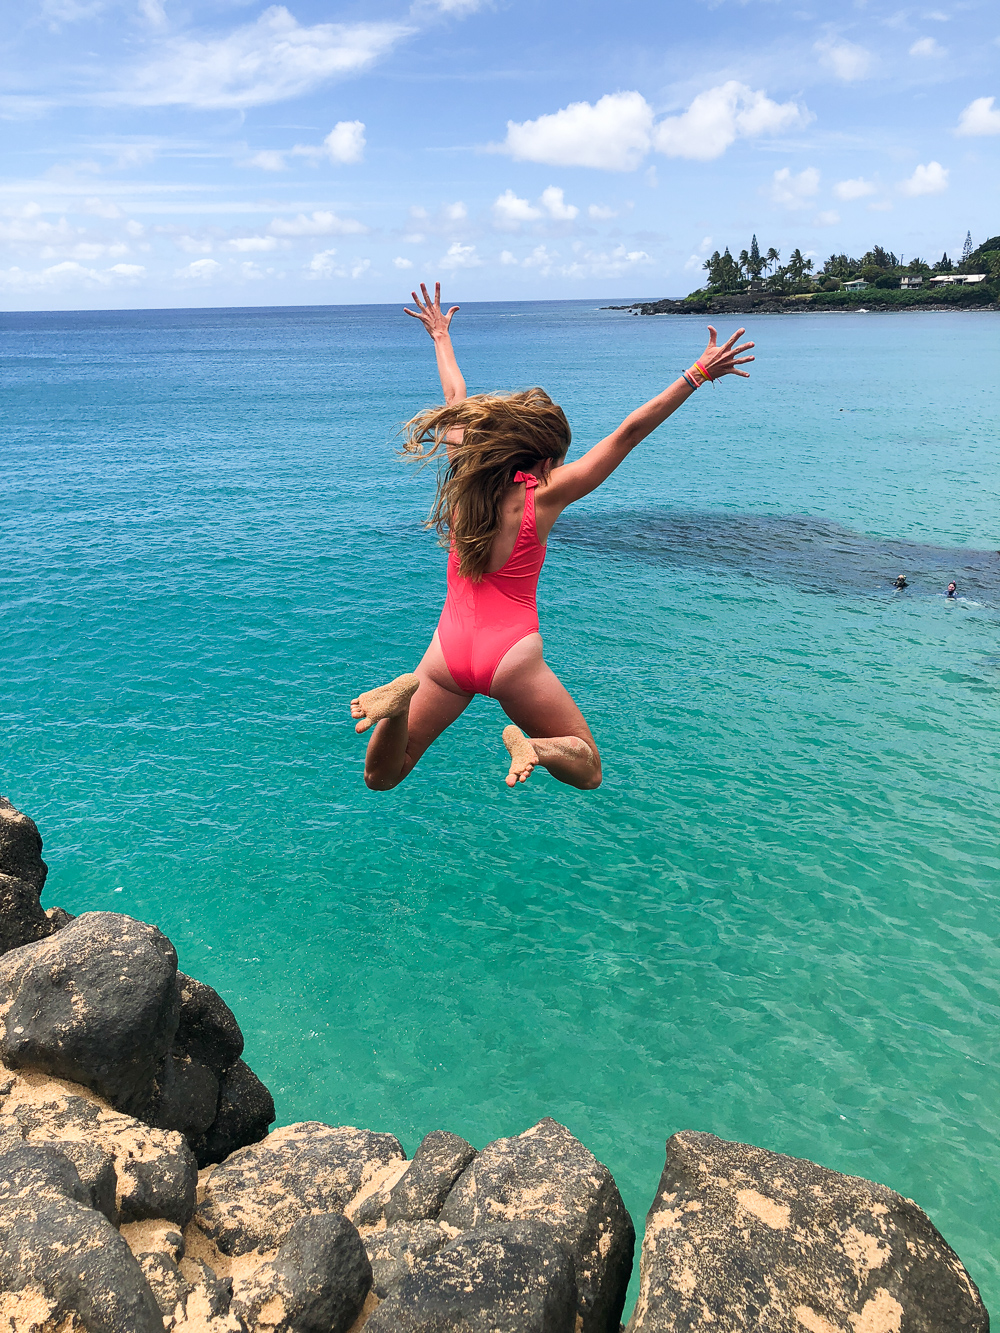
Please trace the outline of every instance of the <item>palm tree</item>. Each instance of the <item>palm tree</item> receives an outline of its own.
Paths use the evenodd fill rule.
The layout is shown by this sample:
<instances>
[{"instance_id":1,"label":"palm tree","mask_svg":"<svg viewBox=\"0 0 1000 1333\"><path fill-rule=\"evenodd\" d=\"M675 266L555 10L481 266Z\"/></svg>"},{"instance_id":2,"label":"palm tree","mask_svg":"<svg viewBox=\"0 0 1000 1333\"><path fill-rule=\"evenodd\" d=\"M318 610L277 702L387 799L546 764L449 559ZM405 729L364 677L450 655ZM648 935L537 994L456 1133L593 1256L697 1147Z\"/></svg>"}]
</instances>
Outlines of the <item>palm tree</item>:
<instances>
[{"instance_id":1,"label":"palm tree","mask_svg":"<svg viewBox=\"0 0 1000 1333\"><path fill-rule=\"evenodd\" d=\"M769 272L776 267L780 260L779 252L774 248L770 246L765 257L765 266Z\"/></svg>"}]
</instances>

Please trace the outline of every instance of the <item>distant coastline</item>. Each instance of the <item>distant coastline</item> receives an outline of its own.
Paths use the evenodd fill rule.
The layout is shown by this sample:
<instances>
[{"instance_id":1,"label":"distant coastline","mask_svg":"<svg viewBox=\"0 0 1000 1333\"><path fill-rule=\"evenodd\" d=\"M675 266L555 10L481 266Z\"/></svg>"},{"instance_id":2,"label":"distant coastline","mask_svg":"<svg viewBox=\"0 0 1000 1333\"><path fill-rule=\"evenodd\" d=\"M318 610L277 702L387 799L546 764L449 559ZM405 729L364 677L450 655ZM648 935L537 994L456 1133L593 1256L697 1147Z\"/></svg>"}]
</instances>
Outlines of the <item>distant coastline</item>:
<instances>
[{"instance_id":1,"label":"distant coastline","mask_svg":"<svg viewBox=\"0 0 1000 1333\"><path fill-rule=\"evenodd\" d=\"M700 293L684 298L663 298L651 301L600 307L606 310L625 311L640 315L677 314L852 313L863 312L872 313L916 311L1000 312L1000 301L983 301L986 293L966 288L952 288L927 294L886 292L877 289L858 293L820 293L798 296L778 296L768 293L748 293L741 295L711 295Z\"/></svg>"},{"instance_id":2,"label":"distant coastline","mask_svg":"<svg viewBox=\"0 0 1000 1333\"><path fill-rule=\"evenodd\" d=\"M812 258L795 248L784 265L776 248L762 251L754 234L750 247L734 257L727 246L723 254L716 250L702 265L708 279L705 285L682 298L666 298L603 308L629 311L636 314L736 314L926 310L997 311L1000 307L1000 236L992 237L974 249L971 234L967 234L960 261L956 265L945 252L933 267L918 257L906 264L892 252L875 245L860 258L832 253L817 273Z\"/></svg>"}]
</instances>

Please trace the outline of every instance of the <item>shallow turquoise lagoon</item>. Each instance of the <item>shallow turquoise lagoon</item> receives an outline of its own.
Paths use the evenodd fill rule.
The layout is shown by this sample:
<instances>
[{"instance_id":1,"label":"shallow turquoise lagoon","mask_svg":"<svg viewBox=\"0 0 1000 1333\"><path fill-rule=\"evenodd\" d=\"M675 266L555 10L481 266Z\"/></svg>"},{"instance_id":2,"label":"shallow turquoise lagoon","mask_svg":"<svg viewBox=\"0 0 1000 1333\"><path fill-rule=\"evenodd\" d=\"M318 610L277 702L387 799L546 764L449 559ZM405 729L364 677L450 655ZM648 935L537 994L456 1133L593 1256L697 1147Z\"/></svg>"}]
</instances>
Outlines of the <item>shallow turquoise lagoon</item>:
<instances>
[{"instance_id":1,"label":"shallow turquoise lagoon","mask_svg":"<svg viewBox=\"0 0 1000 1333\"><path fill-rule=\"evenodd\" d=\"M443 555L420 525L432 483L394 457L396 426L436 394L431 346L415 323L384 307L2 316L7 443L2 488L3 791L41 824L51 869L45 902L125 911L158 923L177 945L183 967L221 990L245 1027L249 1061L275 1092L281 1122L310 1117L395 1131L410 1151L428 1129L445 1126L481 1144L553 1114L611 1166L640 1229L671 1131L691 1126L879 1179L919 1201L966 1261L989 1304L1000 1300L1000 729L1000 322L991 314L761 316L751 323L760 354L753 380L706 388L555 531L541 585L542 625L551 661L578 698L604 751L606 783L594 794L562 789L544 775L508 792L497 705L479 700L396 793L368 794L346 699L413 665L433 630L443 593ZM454 330L471 388L545 385L565 407L583 448L702 350L702 321L680 317L638 318L580 303L466 306Z\"/></svg>"}]
</instances>

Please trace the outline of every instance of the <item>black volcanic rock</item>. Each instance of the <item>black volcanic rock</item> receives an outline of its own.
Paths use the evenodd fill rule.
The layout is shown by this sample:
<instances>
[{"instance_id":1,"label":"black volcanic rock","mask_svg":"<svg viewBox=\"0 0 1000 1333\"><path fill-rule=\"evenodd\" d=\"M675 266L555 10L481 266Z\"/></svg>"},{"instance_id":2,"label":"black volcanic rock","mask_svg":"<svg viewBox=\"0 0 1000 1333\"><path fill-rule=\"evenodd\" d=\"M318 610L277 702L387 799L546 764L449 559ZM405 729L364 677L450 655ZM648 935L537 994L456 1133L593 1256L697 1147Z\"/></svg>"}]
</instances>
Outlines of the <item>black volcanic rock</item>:
<instances>
[{"instance_id":1,"label":"black volcanic rock","mask_svg":"<svg viewBox=\"0 0 1000 1333\"><path fill-rule=\"evenodd\" d=\"M414 1272L378 1307L364 1328L368 1333L574 1333L577 1323L577 1298L572 1261L546 1224L514 1222L491 1225L455 1239Z\"/></svg>"},{"instance_id":2,"label":"black volcanic rock","mask_svg":"<svg viewBox=\"0 0 1000 1333\"><path fill-rule=\"evenodd\" d=\"M205 1183L204 1199L196 1211L199 1225L225 1255L242 1255L256 1249L272 1249L282 1243L296 1221L313 1213L341 1213L376 1168L406 1157L394 1136L348 1127L333 1127L317 1122L303 1122L276 1130L263 1141L238 1150L216 1167Z\"/></svg>"},{"instance_id":3,"label":"black volcanic rock","mask_svg":"<svg viewBox=\"0 0 1000 1333\"><path fill-rule=\"evenodd\" d=\"M15 1327L83 1327L90 1333L163 1333L162 1318L145 1277L124 1240L102 1214L89 1206L89 1194L69 1160L51 1146L21 1144L0 1155L0 1291L5 1292L4 1311ZM79 1316L79 1323L69 1324L73 1315Z\"/></svg>"},{"instance_id":4,"label":"black volcanic rock","mask_svg":"<svg viewBox=\"0 0 1000 1333\"><path fill-rule=\"evenodd\" d=\"M85 913L47 939L15 949L0 959L0 1058L11 1068L30 1068L91 1087L117 1109L140 1116L147 1109L177 1027L176 955L170 942L154 927L114 912Z\"/></svg>"},{"instance_id":5,"label":"black volcanic rock","mask_svg":"<svg viewBox=\"0 0 1000 1333\"><path fill-rule=\"evenodd\" d=\"M379 1299L385 1299L412 1273L422 1266L427 1259L450 1242L454 1237L438 1224L430 1221L418 1221L411 1223L400 1223L381 1230L374 1230L365 1234L364 1243L372 1266L374 1290Z\"/></svg>"},{"instance_id":6,"label":"black volcanic rock","mask_svg":"<svg viewBox=\"0 0 1000 1333\"><path fill-rule=\"evenodd\" d=\"M433 1131L425 1136L416 1151L411 1163L389 1194L384 1210L385 1221L390 1226L400 1222L431 1220L437 1217L454 1183L477 1155L476 1150L463 1138L445 1131Z\"/></svg>"},{"instance_id":7,"label":"black volcanic rock","mask_svg":"<svg viewBox=\"0 0 1000 1333\"><path fill-rule=\"evenodd\" d=\"M263 1140L275 1118L275 1108L272 1094L242 1060L237 1060L221 1079L216 1118L206 1133L193 1143L200 1167L222 1161L237 1149Z\"/></svg>"},{"instance_id":8,"label":"black volcanic rock","mask_svg":"<svg viewBox=\"0 0 1000 1333\"><path fill-rule=\"evenodd\" d=\"M959 1260L919 1207L886 1187L825 1169L811 1162L716 1138L710 1134L685 1131L668 1139L665 1168L650 1212L642 1249L639 1295L628 1333L742 1333L749 1328L814 1333L840 1329L884 1333L988 1333L989 1318L974 1284Z\"/></svg>"},{"instance_id":9,"label":"black volcanic rock","mask_svg":"<svg viewBox=\"0 0 1000 1333\"><path fill-rule=\"evenodd\" d=\"M47 874L47 866L41 858L42 840L35 822L15 808L9 800L0 795L0 875L6 875L23 880L32 885L40 896Z\"/></svg>"},{"instance_id":10,"label":"black volcanic rock","mask_svg":"<svg viewBox=\"0 0 1000 1333\"><path fill-rule=\"evenodd\" d=\"M372 1284L372 1270L365 1249L353 1224L339 1212L304 1217L293 1224L274 1258L260 1266L235 1292L234 1309L254 1331L266 1329L268 1333L345 1333L356 1320ZM266 1322L261 1316L267 1310Z\"/></svg>"},{"instance_id":11,"label":"black volcanic rock","mask_svg":"<svg viewBox=\"0 0 1000 1333\"><path fill-rule=\"evenodd\" d=\"M178 971L179 1022L174 1041L175 1050L207 1067L219 1079L242 1056L244 1045L243 1035L230 1008L212 988Z\"/></svg>"},{"instance_id":12,"label":"black volcanic rock","mask_svg":"<svg viewBox=\"0 0 1000 1333\"><path fill-rule=\"evenodd\" d=\"M548 1117L520 1135L490 1143L472 1162L450 1192L437 1220L463 1231L476 1230L489 1223L516 1219L545 1222L573 1263L582 1333L617 1333L632 1265L635 1231L611 1173L563 1126Z\"/></svg>"}]
</instances>

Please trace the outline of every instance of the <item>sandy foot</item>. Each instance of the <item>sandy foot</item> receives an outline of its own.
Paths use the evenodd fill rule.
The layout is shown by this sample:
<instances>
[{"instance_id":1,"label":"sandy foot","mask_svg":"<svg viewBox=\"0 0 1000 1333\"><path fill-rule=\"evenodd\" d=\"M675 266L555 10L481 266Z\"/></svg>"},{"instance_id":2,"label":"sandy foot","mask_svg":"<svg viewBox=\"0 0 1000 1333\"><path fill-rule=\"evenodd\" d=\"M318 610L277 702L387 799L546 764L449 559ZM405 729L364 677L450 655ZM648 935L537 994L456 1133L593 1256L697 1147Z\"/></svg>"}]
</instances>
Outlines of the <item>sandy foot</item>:
<instances>
[{"instance_id":1,"label":"sandy foot","mask_svg":"<svg viewBox=\"0 0 1000 1333\"><path fill-rule=\"evenodd\" d=\"M508 786L514 787L518 781L525 782L539 761L537 753L531 743L516 725L511 724L506 727L502 734L503 741L511 757L510 769L505 780Z\"/></svg>"},{"instance_id":2,"label":"sandy foot","mask_svg":"<svg viewBox=\"0 0 1000 1333\"><path fill-rule=\"evenodd\" d=\"M389 683L362 693L350 702L351 718L360 719L355 729L358 734L363 733L380 720L397 716L407 711L412 697L419 686L419 679L414 673L404 673Z\"/></svg>"}]
</instances>

